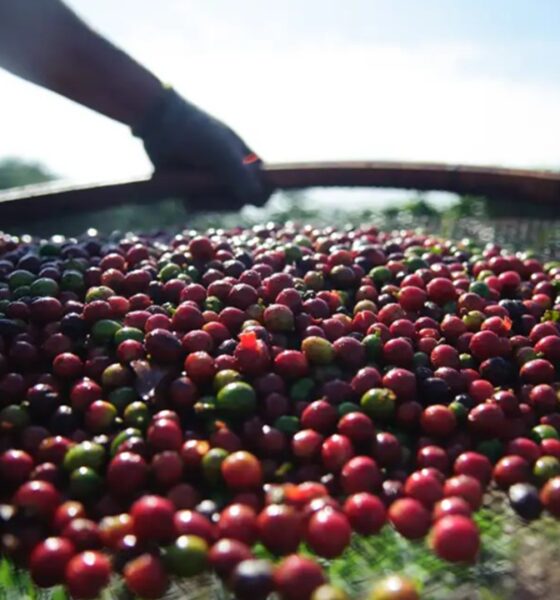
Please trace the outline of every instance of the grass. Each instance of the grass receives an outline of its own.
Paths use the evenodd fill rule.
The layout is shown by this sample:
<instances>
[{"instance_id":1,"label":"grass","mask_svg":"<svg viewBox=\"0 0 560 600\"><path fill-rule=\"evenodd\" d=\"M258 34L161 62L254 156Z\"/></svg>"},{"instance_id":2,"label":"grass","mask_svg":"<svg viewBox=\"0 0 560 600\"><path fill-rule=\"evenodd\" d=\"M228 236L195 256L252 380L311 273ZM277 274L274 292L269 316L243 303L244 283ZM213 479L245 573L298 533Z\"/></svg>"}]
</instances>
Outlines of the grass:
<instances>
[{"instance_id":1,"label":"grass","mask_svg":"<svg viewBox=\"0 0 560 600\"><path fill-rule=\"evenodd\" d=\"M346 589L353 599L365 593L374 581L392 573L401 573L416 581L423 592L422 598L449 599L461 589L468 590L468 598L505 598L499 591L505 575L509 575L511 559L508 546L504 539L505 535L502 520L490 510L484 509L476 516L483 535L483 549L478 562L472 566L455 566L439 559L426 547L426 542L411 542L403 538L389 527L385 527L379 536L368 539L357 537L344 556L334 561L329 567L331 580Z\"/></svg>"}]
</instances>

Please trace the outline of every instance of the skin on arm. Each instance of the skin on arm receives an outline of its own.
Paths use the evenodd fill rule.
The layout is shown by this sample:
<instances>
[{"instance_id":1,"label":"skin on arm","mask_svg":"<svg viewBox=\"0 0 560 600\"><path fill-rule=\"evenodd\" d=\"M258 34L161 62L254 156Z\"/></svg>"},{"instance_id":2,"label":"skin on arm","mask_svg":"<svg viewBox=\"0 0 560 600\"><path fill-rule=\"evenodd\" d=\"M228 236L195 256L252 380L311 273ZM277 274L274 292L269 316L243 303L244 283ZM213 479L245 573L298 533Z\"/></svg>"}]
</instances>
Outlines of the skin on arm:
<instances>
[{"instance_id":1,"label":"skin on arm","mask_svg":"<svg viewBox=\"0 0 560 600\"><path fill-rule=\"evenodd\" d=\"M162 84L152 73L90 28L60 0L0 0L0 66L23 78L60 94L126 125L135 126L158 101L163 92Z\"/></svg>"}]
</instances>

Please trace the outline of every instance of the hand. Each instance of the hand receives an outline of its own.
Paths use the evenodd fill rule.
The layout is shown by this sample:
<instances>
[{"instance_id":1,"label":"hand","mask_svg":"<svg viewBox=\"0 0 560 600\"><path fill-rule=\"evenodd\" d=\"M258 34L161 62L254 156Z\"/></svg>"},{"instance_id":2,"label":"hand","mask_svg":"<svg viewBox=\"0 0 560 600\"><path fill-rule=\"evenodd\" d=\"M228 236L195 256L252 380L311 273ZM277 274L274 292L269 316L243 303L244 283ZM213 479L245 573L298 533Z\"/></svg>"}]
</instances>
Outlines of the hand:
<instances>
[{"instance_id":1,"label":"hand","mask_svg":"<svg viewBox=\"0 0 560 600\"><path fill-rule=\"evenodd\" d=\"M147 117L140 126L133 128L133 133L142 139L147 153L156 169L207 168L211 170L224 180L240 205L246 204L263 205L270 195L262 179L261 160L250 150L239 136L223 123L209 115L177 94L172 89L167 89L161 102Z\"/></svg>"}]
</instances>

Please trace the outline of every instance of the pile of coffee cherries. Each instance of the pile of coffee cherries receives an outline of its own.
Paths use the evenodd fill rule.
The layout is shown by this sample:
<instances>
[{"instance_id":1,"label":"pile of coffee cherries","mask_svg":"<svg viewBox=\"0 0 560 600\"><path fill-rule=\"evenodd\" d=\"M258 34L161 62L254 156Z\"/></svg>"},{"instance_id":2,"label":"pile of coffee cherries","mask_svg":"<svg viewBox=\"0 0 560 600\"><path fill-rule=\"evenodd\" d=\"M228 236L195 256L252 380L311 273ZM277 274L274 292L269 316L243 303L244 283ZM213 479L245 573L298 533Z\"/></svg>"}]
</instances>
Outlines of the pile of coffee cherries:
<instances>
[{"instance_id":1,"label":"pile of coffee cherries","mask_svg":"<svg viewBox=\"0 0 560 600\"><path fill-rule=\"evenodd\" d=\"M490 246L482 249L411 232L380 233L375 227L318 228L287 223L242 229L99 238L36 240L0 236L0 538L2 554L28 569L37 586L65 585L73 598L95 598L117 573L131 592L147 599L162 596L174 578L192 577L211 569L240 600L265 600L273 590L284 600L341 600L346 594L327 582L322 560L341 556L355 534L373 537L385 526L414 541L427 536L434 553L449 562L475 562L481 542L473 516L488 489L505 489L513 507L524 520L538 517L544 509L560 517L560 339L559 318L560 266ZM373 589L373 600L419 598L413 583L397 576Z\"/></svg>"}]
</instances>

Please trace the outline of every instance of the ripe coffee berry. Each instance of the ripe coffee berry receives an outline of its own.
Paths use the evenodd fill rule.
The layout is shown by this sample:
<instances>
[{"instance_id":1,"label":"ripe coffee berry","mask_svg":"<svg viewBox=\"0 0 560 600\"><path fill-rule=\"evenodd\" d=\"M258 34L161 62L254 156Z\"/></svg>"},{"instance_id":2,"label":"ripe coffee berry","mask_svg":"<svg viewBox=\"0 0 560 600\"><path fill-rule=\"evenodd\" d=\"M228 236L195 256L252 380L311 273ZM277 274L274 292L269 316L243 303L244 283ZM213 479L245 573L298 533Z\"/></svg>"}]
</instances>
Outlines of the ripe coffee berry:
<instances>
[{"instance_id":1,"label":"ripe coffee berry","mask_svg":"<svg viewBox=\"0 0 560 600\"><path fill-rule=\"evenodd\" d=\"M350 439L354 443L358 444L373 440L375 433L375 428L371 419L363 413L359 412L350 412L343 416L338 423L338 432L342 435Z\"/></svg>"},{"instance_id":2,"label":"ripe coffee berry","mask_svg":"<svg viewBox=\"0 0 560 600\"><path fill-rule=\"evenodd\" d=\"M143 598L160 598L165 592L169 584L169 580L163 564L159 558L150 554L143 554L127 563L123 572L125 581L129 590L134 593Z\"/></svg>"},{"instance_id":3,"label":"ripe coffee berry","mask_svg":"<svg viewBox=\"0 0 560 600\"><path fill-rule=\"evenodd\" d=\"M321 568L316 562L309 558L293 555L284 559L278 566L274 574L274 582L277 590L285 600L306 600L310 599L314 591L322 585L325 581L325 576Z\"/></svg>"},{"instance_id":4,"label":"ripe coffee berry","mask_svg":"<svg viewBox=\"0 0 560 600\"><path fill-rule=\"evenodd\" d=\"M344 466L340 475L340 481L343 491L347 494L351 494L361 492L371 492L379 489L382 482L382 475L374 459L364 456L358 456L349 460Z\"/></svg>"},{"instance_id":5,"label":"ripe coffee berry","mask_svg":"<svg viewBox=\"0 0 560 600\"><path fill-rule=\"evenodd\" d=\"M454 464L454 472L458 475L469 475L479 480L484 486L490 481L492 474L492 466L488 458L480 453L472 452L465 452L458 456Z\"/></svg>"},{"instance_id":6,"label":"ripe coffee berry","mask_svg":"<svg viewBox=\"0 0 560 600\"><path fill-rule=\"evenodd\" d=\"M442 473L446 473L449 467L449 459L444 449L434 445L435 446L425 446L418 451L417 456L417 464L419 468L431 467L437 469Z\"/></svg>"},{"instance_id":7,"label":"ripe coffee berry","mask_svg":"<svg viewBox=\"0 0 560 600\"><path fill-rule=\"evenodd\" d=\"M289 506L272 504L268 506L259 514L257 523L259 532L259 539L266 547L270 551L278 555L283 555L292 553L297 550L303 534L303 525L301 515L293 508Z\"/></svg>"},{"instance_id":8,"label":"ripe coffee berry","mask_svg":"<svg viewBox=\"0 0 560 600\"><path fill-rule=\"evenodd\" d=\"M386 510L382 501L377 496L363 492L348 497L344 505L344 511L354 531L363 535L374 535L379 531L385 522L386 518Z\"/></svg>"},{"instance_id":9,"label":"ripe coffee berry","mask_svg":"<svg viewBox=\"0 0 560 600\"><path fill-rule=\"evenodd\" d=\"M21 450L11 449L0 454L0 474L5 482L12 484L21 484L28 479L33 469L33 458L27 453Z\"/></svg>"},{"instance_id":10,"label":"ripe coffee berry","mask_svg":"<svg viewBox=\"0 0 560 600\"><path fill-rule=\"evenodd\" d=\"M428 508L431 508L436 502L442 498L444 494L444 490L442 485L435 475L425 471L414 472L405 482L404 492L407 496L418 500Z\"/></svg>"},{"instance_id":11,"label":"ripe coffee berry","mask_svg":"<svg viewBox=\"0 0 560 600\"><path fill-rule=\"evenodd\" d=\"M329 508L325 508L313 514L308 523L305 538L310 547L318 554L326 558L334 558L340 555L350 542L351 532L351 528L348 519L344 514Z\"/></svg>"},{"instance_id":12,"label":"ripe coffee berry","mask_svg":"<svg viewBox=\"0 0 560 600\"><path fill-rule=\"evenodd\" d=\"M541 501L546 510L556 517L560 517L560 477L555 477L547 481L547 482L543 487L540 494Z\"/></svg>"},{"instance_id":13,"label":"ripe coffee berry","mask_svg":"<svg viewBox=\"0 0 560 600\"><path fill-rule=\"evenodd\" d=\"M219 537L235 539L248 545L254 544L258 536L258 529L257 515L254 509L244 504L231 504L223 510L220 516L217 526Z\"/></svg>"},{"instance_id":14,"label":"ripe coffee berry","mask_svg":"<svg viewBox=\"0 0 560 600\"><path fill-rule=\"evenodd\" d=\"M175 534L179 536L182 535L193 535L202 538L209 544L214 543L216 536L216 529L213 523L204 515L199 512L185 509L186 510L180 510L175 513L173 521Z\"/></svg>"},{"instance_id":15,"label":"ripe coffee berry","mask_svg":"<svg viewBox=\"0 0 560 600\"><path fill-rule=\"evenodd\" d=\"M456 418L453 412L446 406L436 404L425 409L421 416L420 423L423 429L426 434L441 437L449 436L456 429Z\"/></svg>"},{"instance_id":16,"label":"ripe coffee berry","mask_svg":"<svg viewBox=\"0 0 560 600\"><path fill-rule=\"evenodd\" d=\"M443 491L445 497L460 497L466 500L474 511L479 509L482 503L483 495L483 489L478 479L468 475L458 475L447 480L444 484Z\"/></svg>"},{"instance_id":17,"label":"ripe coffee berry","mask_svg":"<svg viewBox=\"0 0 560 600\"><path fill-rule=\"evenodd\" d=\"M424 305L428 296L425 291L419 287L413 286L406 286L400 289L398 298L401 305L405 310L415 311L421 309Z\"/></svg>"},{"instance_id":18,"label":"ripe coffee berry","mask_svg":"<svg viewBox=\"0 0 560 600\"><path fill-rule=\"evenodd\" d=\"M506 489L512 485L517 483L521 483L529 481L531 473L529 465L522 457L514 455L503 457L494 467L493 475L494 479L499 486Z\"/></svg>"},{"instance_id":19,"label":"ripe coffee berry","mask_svg":"<svg viewBox=\"0 0 560 600\"><path fill-rule=\"evenodd\" d=\"M233 453L226 457L221 466L222 474L226 483L230 488L238 490L255 489L262 483L262 470L260 462L254 455L244 451L239 451Z\"/></svg>"},{"instance_id":20,"label":"ripe coffee berry","mask_svg":"<svg viewBox=\"0 0 560 600\"><path fill-rule=\"evenodd\" d=\"M34 582L41 587L49 587L63 583L66 566L75 553L75 548L71 541L63 538L51 537L41 542L34 548L30 558L29 566L31 576Z\"/></svg>"},{"instance_id":21,"label":"ripe coffee berry","mask_svg":"<svg viewBox=\"0 0 560 600\"><path fill-rule=\"evenodd\" d=\"M350 441L347 437L339 434L334 434L326 439L322 445L321 454L324 466L331 471L337 471L341 470L354 454L354 450Z\"/></svg>"},{"instance_id":22,"label":"ripe coffee berry","mask_svg":"<svg viewBox=\"0 0 560 600\"><path fill-rule=\"evenodd\" d=\"M86 551L75 556L68 562L65 571L65 579L66 585L70 593L73 597L86 600L96 598L100 592L109 582L111 571L111 567L110 562L107 556L99 552Z\"/></svg>"},{"instance_id":23,"label":"ripe coffee berry","mask_svg":"<svg viewBox=\"0 0 560 600\"><path fill-rule=\"evenodd\" d=\"M476 557L478 553L480 544L480 539L478 530L474 522L469 518L462 515L449 515L437 520L431 533L431 543L436 554L442 558L451 562L472 562Z\"/></svg>"},{"instance_id":24,"label":"ripe coffee berry","mask_svg":"<svg viewBox=\"0 0 560 600\"><path fill-rule=\"evenodd\" d=\"M469 425L473 432L486 437L494 437L499 435L505 423L505 416L503 410L495 403L490 402L481 404L471 410L468 416Z\"/></svg>"},{"instance_id":25,"label":"ripe coffee berry","mask_svg":"<svg viewBox=\"0 0 560 600\"><path fill-rule=\"evenodd\" d=\"M492 331L488 330L486 331L482 331L474 334L470 341L469 348L470 352L479 360L484 360L499 355L500 351L500 344L499 337Z\"/></svg>"},{"instance_id":26,"label":"ripe coffee berry","mask_svg":"<svg viewBox=\"0 0 560 600\"><path fill-rule=\"evenodd\" d=\"M130 513L133 519L134 534L141 540L152 540L160 542L165 542L172 538L175 530L173 519L175 511L171 502L164 498L157 496L143 496L132 505Z\"/></svg>"},{"instance_id":27,"label":"ripe coffee berry","mask_svg":"<svg viewBox=\"0 0 560 600\"><path fill-rule=\"evenodd\" d=\"M532 464L541 456L542 450L536 442L527 438L515 438L508 443L506 451L506 455L516 455L522 457L530 464Z\"/></svg>"},{"instance_id":28,"label":"ripe coffee berry","mask_svg":"<svg viewBox=\"0 0 560 600\"><path fill-rule=\"evenodd\" d=\"M457 496L451 496L440 500L434 507L433 514L434 522L446 516L453 515L462 515L468 517L472 516L472 509L469 503L464 498Z\"/></svg>"},{"instance_id":29,"label":"ripe coffee berry","mask_svg":"<svg viewBox=\"0 0 560 600\"><path fill-rule=\"evenodd\" d=\"M210 549L208 557L209 562L212 567L221 578L227 579L238 564L243 561L252 558L252 554L250 548L239 541L223 538L215 543Z\"/></svg>"},{"instance_id":30,"label":"ripe coffee berry","mask_svg":"<svg viewBox=\"0 0 560 600\"><path fill-rule=\"evenodd\" d=\"M402 498L393 502L389 508L388 515L388 519L394 527L400 534L409 539L418 539L427 534L431 523L430 513L421 502L412 498Z\"/></svg>"},{"instance_id":31,"label":"ripe coffee berry","mask_svg":"<svg viewBox=\"0 0 560 600\"><path fill-rule=\"evenodd\" d=\"M60 502L60 494L51 483L44 481L28 481L20 486L17 490L14 496L14 504L20 509L31 515L46 519L50 518L55 511Z\"/></svg>"}]
</instances>

